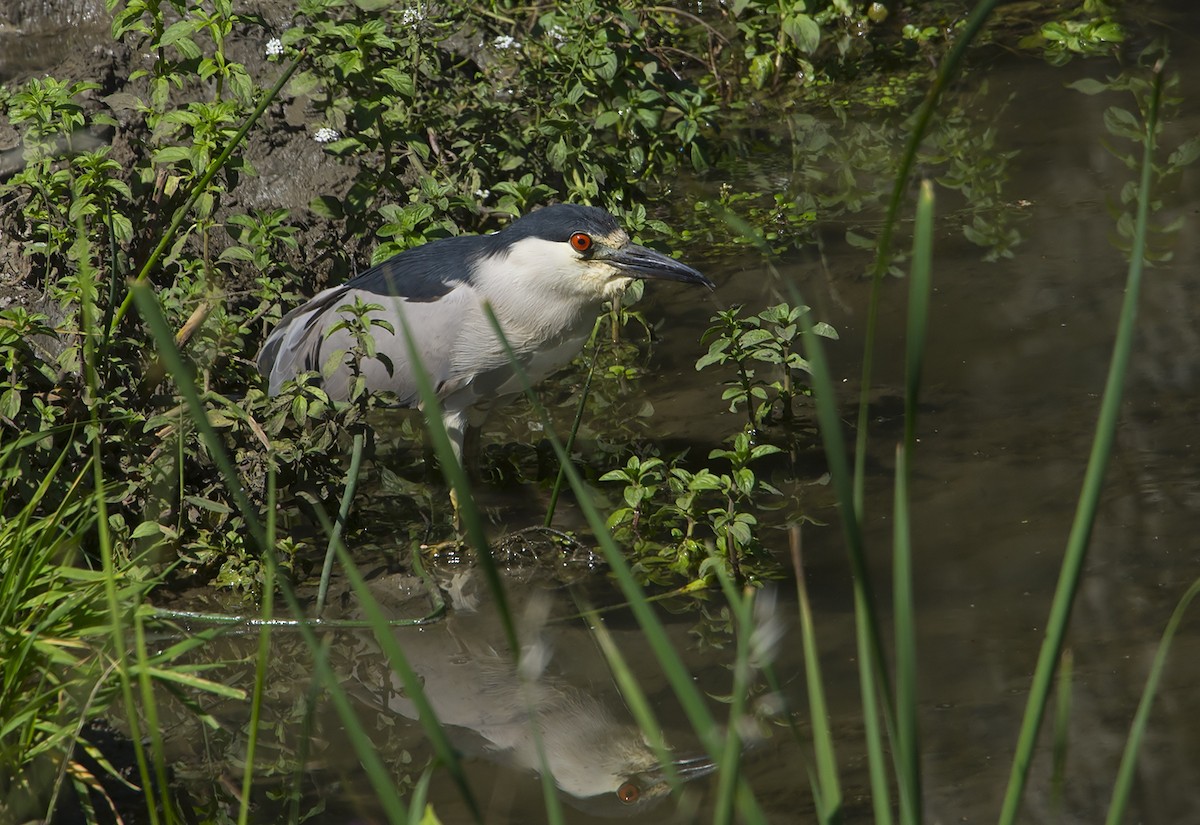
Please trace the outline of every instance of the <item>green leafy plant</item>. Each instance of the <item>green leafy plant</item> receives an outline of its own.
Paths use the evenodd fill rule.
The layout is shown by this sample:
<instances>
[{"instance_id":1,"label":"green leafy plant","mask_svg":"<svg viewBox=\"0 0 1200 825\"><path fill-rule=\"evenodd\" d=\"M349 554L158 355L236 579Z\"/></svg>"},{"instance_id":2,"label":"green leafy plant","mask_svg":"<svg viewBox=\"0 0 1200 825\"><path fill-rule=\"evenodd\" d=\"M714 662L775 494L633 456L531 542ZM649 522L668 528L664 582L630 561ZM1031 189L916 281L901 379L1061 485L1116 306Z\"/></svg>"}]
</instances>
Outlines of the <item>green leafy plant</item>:
<instances>
[{"instance_id":1,"label":"green leafy plant","mask_svg":"<svg viewBox=\"0 0 1200 825\"><path fill-rule=\"evenodd\" d=\"M810 391L802 377L811 370L798 348L801 318L810 308L778 304L751 316L743 316L740 305L721 311L710 320L716 322L702 335L702 341L709 344L709 351L696 361L697 371L715 365L733 364L737 377L728 381L722 399L730 402L730 413L742 408L747 416L746 432L752 435L771 422L790 424L794 418L794 400ZM837 332L827 323L810 321L812 334L836 340ZM775 376L768 380L759 373L763 368L754 364L776 366Z\"/></svg>"},{"instance_id":2,"label":"green leafy plant","mask_svg":"<svg viewBox=\"0 0 1200 825\"><path fill-rule=\"evenodd\" d=\"M751 465L781 450L770 444L753 444L747 432L737 433L730 448L711 451L708 459L729 462L729 472L717 473L705 467L694 471L683 466L680 459L669 464L658 457L629 456L624 467L603 474L600 481L619 483L624 504L611 514L606 523L616 539L630 544L637 559L634 569L646 580L666 584L674 579L703 580L712 576L714 564L738 581L774 574L769 555L763 553L757 534L758 521L754 513L768 507L767 499L781 496L780 491L755 472ZM709 545L714 545L722 552L713 554Z\"/></svg>"},{"instance_id":3,"label":"green leafy plant","mask_svg":"<svg viewBox=\"0 0 1200 825\"><path fill-rule=\"evenodd\" d=\"M1075 57L1111 55L1126 39L1125 30L1117 20L1113 6L1108 0L1084 0L1078 7L1075 17L1051 21L1042 25L1037 33L1022 40L1020 46L1027 48L1040 47L1046 60L1053 65L1063 65Z\"/></svg>"}]
</instances>

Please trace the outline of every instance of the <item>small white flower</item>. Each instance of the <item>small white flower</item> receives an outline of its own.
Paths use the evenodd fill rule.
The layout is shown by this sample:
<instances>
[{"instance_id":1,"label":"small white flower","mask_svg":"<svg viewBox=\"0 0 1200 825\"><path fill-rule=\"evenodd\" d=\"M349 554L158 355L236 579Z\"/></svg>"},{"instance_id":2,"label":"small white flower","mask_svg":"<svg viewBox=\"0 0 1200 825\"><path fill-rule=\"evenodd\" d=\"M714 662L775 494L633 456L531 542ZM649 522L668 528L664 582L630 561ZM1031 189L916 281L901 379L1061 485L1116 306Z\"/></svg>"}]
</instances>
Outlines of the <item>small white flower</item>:
<instances>
[{"instance_id":1,"label":"small white flower","mask_svg":"<svg viewBox=\"0 0 1200 825\"><path fill-rule=\"evenodd\" d=\"M551 27L547 33L550 38L556 45L560 45L566 42L567 38L567 32L560 26L556 25Z\"/></svg>"},{"instance_id":2,"label":"small white flower","mask_svg":"<svg viewBox=\"0 0 1200 825\"><path fill-rule=\"evenodd\" d=\"M279 38L271 38L267 43L265 49L266 56L270 57L282 55L284 51L283 44Z\"/></svg>"},{"instance_id":3,"label":"small white flower","mask_svg":"<svg viewBox=\"0 0 1200 825\"><path fill-rule=\"evenodd\" d=\"M404 9L401 13L401 22L403 25L410 26L423 22L424 16L419 8L415 6L411 6Z\"/></svg>"},{"instance_id":4,"label":"small white flower","mask_svg":"<svg viewBox=\"0 0 1200 825\"><path fill-rule=\"evenodd\" d=\"M481 200L485 200L491 195L490 190L481 188L475 191L475 196Z\"/></svg>"},{"instance_id":5,"label":"small white flower","mask_svg":"<svg viewBox=\"0 0 1200 825\"><path fill-rule=\"evenodd\" d=\"M512 37L508 35L496 36L492 43L493 47L500 50L521 49L521 44Z\"/></svg>"},{"instance_id":6,"label":"small white flower","mask_svg":"<svg viewBox=\"0 0 1200 825\"><path fill-rule=\"evenodd\" d=\"M327 127L320 127L315 133L312 138L317 142L323 144L332 142L338 139L340 136L337 130Z\"/></svg>"}]
</instances>

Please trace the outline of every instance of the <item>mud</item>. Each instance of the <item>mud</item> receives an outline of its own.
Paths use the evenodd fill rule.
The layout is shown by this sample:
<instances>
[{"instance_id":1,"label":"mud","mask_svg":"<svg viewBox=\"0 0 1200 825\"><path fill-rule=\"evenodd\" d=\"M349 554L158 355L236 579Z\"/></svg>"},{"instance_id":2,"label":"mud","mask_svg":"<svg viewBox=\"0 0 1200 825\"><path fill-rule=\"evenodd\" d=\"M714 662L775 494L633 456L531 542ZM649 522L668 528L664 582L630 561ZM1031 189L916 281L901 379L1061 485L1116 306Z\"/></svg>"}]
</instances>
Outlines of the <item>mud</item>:
<instances>
[{"instance_id":1,"label":"mud","mask_svg":"<svg viewBox=\"0 0 1200 825\"><path fill-rule=\"evenodd\" d=\"M103 0L72 0L66 4L25 0L0 0L0 81L13 89L33 77L51 76L66 82L89 81L100 87L82 94L79 101L89 113L105 112L116 119L118 127L97 129L71 137L75 149L111 144L111 156L128 169L145 160L148 135L143 119L134 108L135 99L146 96L145 79L129 80L136 70L149 67L150 57L112 39ZM355 168L329 158L312 138L308 124L314 117L305 100L288 94L285 89L248 136L242 154L257 174L242 177L239 185L221 201L218 216L260 209L287 208L300 227L299 250L349 246L351 255L366 260L366 245L347 240L334 221L311 221L308 205L317 194L341 197L348 190ZM43 297L45 274L33 272L31 262L22 252L26 234L14 209L0 214L0 309L17 303L45 312L54 308ZM265 59L265 36L259 27L245 28L232 36L227 46L230 59L242 63L262 87L270 87L284 68ZM0 120L0 182L8 179L23 167L21 134L5 119ZM270 32L281 32L290 24L294 3L282 1L247 4L244 13L262 18ZM319 268L297 267L313 273L314 282L304 285L309 289L320 286Z\"/></svg>"}]
</instances>

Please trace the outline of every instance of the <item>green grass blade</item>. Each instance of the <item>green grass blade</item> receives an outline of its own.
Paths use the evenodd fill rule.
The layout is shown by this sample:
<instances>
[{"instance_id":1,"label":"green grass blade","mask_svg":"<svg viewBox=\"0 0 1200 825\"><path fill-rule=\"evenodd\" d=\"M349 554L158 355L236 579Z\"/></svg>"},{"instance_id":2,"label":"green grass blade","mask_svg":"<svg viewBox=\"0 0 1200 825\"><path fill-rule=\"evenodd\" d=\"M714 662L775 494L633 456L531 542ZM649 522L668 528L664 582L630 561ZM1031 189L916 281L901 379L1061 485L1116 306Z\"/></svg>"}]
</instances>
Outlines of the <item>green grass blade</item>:
<instances>
[{"instance_id":1,"label":"green grass blade","mask_svg":"<svg viewBox=\"0 0 1200 825\"><path fill-rule=\"evenodd\" d=\"M453 491L456 509L470 544L475 549L477 559L500 617L505 635L514 659L519 656L520 647L513 617L495 561L491 554L481 515L470 492L467 473L455 456L441 414L441 405L429 374L419 357L413 357L410 361L418 388L427 431L444 476ZM398 315L401 320L400 330L409 353L419 352L404 314L401 310Z\"/></svg>"},{"instance_id":2,"label":"green grass blade","mask_svg":"<svg viewBox=\"0 0 1200 825\"><path fill-rule=\"evenodd\" d=\"M804 573L800 526L792 526L790 539L792 558L797 587L802 645L805 667L805 683L807 687L816 771L813 791L818 823L832 825L841 821L842 797L832 733L822 679L810 602Z\"/></svg>"},{"instance_id":3,"label":"green grass blade","mask_svg":"<svg viewBox=\"0 0 1200 825\"><path fill-rule=\"evenodd\" d=\"M539 710L531 700L526 705L526 712L540 768L539 778L544 808L549 825L563 825L564 821L562 805L558 795L553 777L553 772L546 752L544 739L538 719Z\"/></svg>"},{"instance_id":4,"label":"green grass blade","mask_svg":"<svg viewBox=\"0 0 1200 825\"><path fill-rule=\"evenodd\" d=\"M887 773L883 729L894 731L891 691L882 638L865 551L860 514L855 505L854 479L850 466L834 384L820 337L814 334L809 313L800 315L803 351L809 363L819 431L829 468L853 579L857 650L866 743L876 825L891 825L890 785ZM727 211L723 217L736 230L768 256L771 250L755 229L733 213ZM789 297L795 306L806 305L793 283L786 282ZM881 695L886 699L881 705L878 700Z\"/></svg>"},{"instance_id":5,"label":"green grass blade","mask_svg":"<svg viewBox=\"0 0 1200 825\"><path fill-rule=\"evenodd\" d=\"M1048 701L1053 674L1061 652L1073 602L1079 583L1119 417L1124 380L1132 348L1143 269L1155 143L1162 86L1162 63L1154 69L1153 86L1148 109L1139 187L1137 215L1124 298L1094 439L1058 582L1030 690L999 821L1000 825L1012 825L1015 821L1026 783L1035 745Z\"/></svg>"},{"instance_id":6,"label":"green grass blade","mask_svg":"<svg viewBox=\"0 0 1200 825\"><path fill-rule=\"evenodd\" d=\"M288 789L289 809L286 821L291 825L299 825L301 818L300 804L303 797L306 780L305 769L308 764L314 732L316 728L316 713L321 693L321 683L314 677L307 687L302 703L302 710L297 727L297 747ZM325 634L316 650L312 650L311 655L315 658L328 658L334 634ZM314 674L317 669L314 664Z\"/></svg>"},{"instance_id":7,"label":"green grass blade","mask_svg":"<svg viewBox=\"0 0 1200 825\"><path fill-rule=\"evenodd\" d=\"M160 812L169 816L171 809L165 798L167 790L165 761L162 757L161 729L154 722L154 703L148 675L137 679L147 720L146 726L155 758L151 762L145 748L145 738L134 693L134 674L129 659L130 651L125 625L130 620L131 606L123 601L118 588L119 565L110 531L105 487L103 452L105 442L97 403L88 406L91 423L98 433L92 440L93 499L96 507L97 541L100 549L104 586L110 619L110 635L122 699L125 707L150 825L157 825ZM80 219L77 224L73 258L79 263L75 276L79 282L79 315L83 338L83 361L87 386L91 399L99 398L99 382L96 353L95 280L87 234ZM144 675L147 668L144 640L141 633L141 624L135 620L134 651L137 669ZM162 800L156 799L155 792L165 795Z\"/></svg>"},{"instance_id":8,"label":"green grass blade","mask_svg":"<svg viewBox=\"0 0 1200 825\"><path fill-rule=\"evenodd\" d=\"M892 820L884 730L894 739L895 722L890 698L892 694L871 578L867 563L860 515L855 506L854 484L837 401L838 397L820 336L813 333L811 319L806 312L800 319L804 354L809 362L819 431L829 468L853 579L857 650L865 735L876 825L889 825ZM794 306L806 305L795 286L789 282L788 289Z\"/></svg>"},{"instance_id":9,"label":"green grass blade","mask_svg":"<svg viewBox=\"0 0 1200 825\"><path fill-rule=\"evenodd\" d=\"M275 567L269 555L264 566L264 576L260 615L263 620L259 633L249 719L243 777L238 815L238 825L247 825L249 818L256 750L260 726L264 691L268 675L268 666L271 654L271 626L275 594ZM274 541L275 487L276 477L273 463L268 462L267 489L267 540L273 547Z\"/></svg>"},{"instance_id":10,"label":"green grass blade","mask_svg":"<svg viewBox=\"0 0 1200 825\"><path fill-rule=\"evenodd\" d=\"M895 727L887 722L881 723L881 719L890 720L889 692L879 682L880 666L872 661L883 656L877 639L878 627L872 623L872 610L866 603L866 593L857 585L854 592L855 630L865 742L871 791L871 799L875 825L890 825L893 821L890 785L887 767L885 728L890 729Z\"/></svg>"},{"instance_id":11,"label":"green grass blade","mask_svg":"<svg viewBox=\"0 0 1200 825\"><path fill-rule=\"evenodd\" d=\"M904 443L897 448L894 491L893 586L896 674L896 732L895 759L897 766L901 821L907 825L914 825L922 821L920 748L916 691L917 669L915 611L913 598L912 539L909 515L909 462L916 445L916 423L932 281L933 207L934 196L931 182L923 181L917 205L907 324L905 416Z\"/></svg>"},{"instance_id":12,"label":"green grass blade","mask_svg":"<svg viewBox=\"0 0 1200 825\"><path fill-rule=\"evenodd\" d=\"M533 392L527 375L506 337L491 307L485 304L485 312L505 351L526 395L544 425L546 436L565 470L579 507L594 535L605 559L634 616L693 729L700 738L710 758L723 770L722 757L724 749L718 726L705 704L703 697L673 646L649 601L634 577L631 568L609 533L604 518L595 507L587 488L554 432L548 417ZM765 822L762 812L742 780L737 797L738 809L743 821L751 823Z\"/></svg>"},{"instance_id":13,"label":"green grass blade","mask_svg":"<svg viewBox=\"0 0 1200 825\"><path fill-rule=\"evenodd\" d=\"M247 495L219 437L210 423L196 388L192 370L179 351L152 289L146 283L132 283L130 290L140 313L156 342L159 355L171 374L212 460L222 475L254 541L272 564L277 566L273 547L254 507ZM338 678L321 652L322 644L308 624L301 622L296 627L314 657L315 676L325 687L368 778L389 820L397 823L406 821L406 814L390 775L375 750ZM280 593L293 616L302 617L304 613L294 593L285 580L277 579Z\"/></svg>"},{"instance_id":14,"label":"green grass blade","mask_svg":"<svg viewBox=\"0 0 1200 825\"><path fill-rule=\"evenodd\" d=\"M591 338L591 357L585 380L580 392L580 396L575 415L565 446L566 453L570 455L586 409L586 405L599 357L600 350L598 336L600 325L599 318L593 327ZM544 526L549 529L552 525L558 501L565 482L565 470L560 466L555 482L551 490Z\"/></svg>"},{"instance_id":15,"label":"green grass blade","mask_svg":"<svg viewBox=\"0 0 1200 825\"><path fill-rule=\"evenodd\" d=\"M422 822L427 805L429 787L433 774L433 766L430 766L423 772L414 786L409 802L409 813L408 820L411 825Z\"/></svg>"},{"instance_id":16,"label":"green grass blade","mask_svg":"<svg viewBox=\"0 0 1200 825\"><path fill-rule=\"evenodd\" d=\"M483 816L468 782L457 754L424 691L421 679L409 662L386 617L343 543L339 539L335 546L346 576L363 612L372 626L374 635L394 673L398 675L403 683L406 697L411 700L418 713L418 719L438 759L450 774L475 821L483 823Z\"/></svg>"},{"instance_id":17,"label":"green grass blade","mask_svg":"<svg viewBox=\"0 0 1200 825\"><path fill-rule=\"evenodd\" d=\"M1053 766L1051 778L1051 813L1056 818L1061 818L1062 806L1065 796L1066 765L1069 747L1069 722L1070 718L1073 680L1073 654L1069 648L1064 650L1060 659L1059 670L1056 685L1056 701L1053 736Z\"/></svg>"},{"instance_id":18,"label":"green grass blade","mask_svg":"<svg viewBox=\"0 0 1200 825\"><path fill-rule=\"evenodd\" d=\"M739 593L733 581L721 565L714 565L714 571L728 602L736 636L736 646L730 704L715 803L714 825L728 825L733 822L734 806L739 788L742 742L740 731L745 714L746 699L749 692L752 673L750 658L752 641L755 628L753 613L754 591L748 588Z\"/></svg>"},{"instance_id":19,"label":"green grass blade","mask_svg":"<svg viewBox=\"0 0 1200 825\"><path fill-rule=\"evenodd\" d=\"M1118 770L1106 819L1106 825L1120 825L1127 807L1137 765L1137 757L1144 739L1149 716L1173 638L1191 602L1200 592L1200 578L1187 589L1174 611L1162 636L1131 726Z\"/></svg>"},{"instance_id":20,"label":"green grass blade","mask_svg":"<svg viewBox=\"0 0 1200 825\"><path fill-rule=\"evenodd\" d=\"M194 371L184 359L175 342L156 295L151 287L143 282L130 283L130 294L156 342L159 356L172 376L211 459L217 467L245 521L254 542L263 553L272 552L273 548L269 545L256 508L247 495L220 437L210 423L196 387Z\"/></svg>"},{"instance_id":21,"label":"green grass blade","mask_svg":"<svg viewBox=\"0 0 1200 825\"><path fill-rule=\"evenodd\" d=\"M897 445L894 485L893 559L894 620L896 643L896 736L894 752L898 781L899 819L905 825L915 825L921 821L920 752L917 718L916 679L916 652L912 590L912 553L908 503L909 451L904 445Z\"/></svg>"},{"instance_id":22,"label":"green grass blade","mask_svg":"<svg viewBox=\"0 0 1200 825\"><path fill-rule=\"evenodd\" d=\"M877 245L865 330L857 430L854 475L854 508L860 519L864 512L866 446L869 429L869 401L873 369L873 360L882 282L887 273L893 234L908 191L909 182L919 149L942 95L956 75L967 50L990 16L999 0L979 0L957 37L953 46L941 62L933 84L917 112L897 170L892 192Z\"/></svg>"},{"instance_id":23,"label":"green grass blade","mask_svg":"<svg viewBox=\"0 0 1200 825\"><path fill-rule=\"evenodd\" d=\"M674 790L678 790L682 784L673 763L673 757L667 746L665 737L646 695L607 628L596 613L583 604L581 610L591 632L604 656L615 681L635 722L663 768L665 777Z\"/></svg>"},{"instance_id":24,"label":"green grass blade","mask_svg":"<svg viewBox=\"0 0 1200 825\"><path fill-rule=\"evenodd\" d=\"M918 199L914 231L913 260L909 288L909 299L907 323L905 416L905 445L911 454L916 442L916 424L932 285L933 223L934 196L932 183L926 179L921 185Z\"/></svg>"},{"instance_id":25,"label":"green grass blade","mask_svg":"<svg viewBox=\"0 0 1200 825\"><path fill-rule=\"evenodd\" d=\"M407 812L396 788L391 773L377 754L374 744L361 723L347 694L340 684L341 676L334 672L326 656L315 656L315 676L326 689L330 700L343 722L344 729L376 795L376 799L391 823L407 823ZM301 631L309 642L310 649L317 650L321 646L313 632L304 626Z\"/></svg>"},{"instance_id":26,"label":"green grass blade","mask_svg":"<svg viewBox=\"0 0 1200 825\"><path fill-rule=\"evenodd\" d=\"M337 517L330 531L325 557L319 582L317 599L314 614L319 617L323 615L335 556L335 549L347 522L357 486L363 456L365 437L362 432L356 432L353 438L351 457Z\"/></svg>"},{"instance_id":27,"label":"green grass blade","mask_svg":"<svg viewBox=\"0 0 1200 825\"><path fill-rule=\"evenodd\" d=\"M170 246L178 230L196 202L207 189L212 180L228 161L233 152L242 142L247 134L298 68L305 56L303 50L285 70L271 89L264 94L256 107L239 128L222 151L213 159L201 177L195 184L187 200L174 214L170 223L136 277L135 283L143 283L159 260ZM131 292L125 298L112 319L109 334L115 334L134 299Z\"/></svg>"}]
</instances>

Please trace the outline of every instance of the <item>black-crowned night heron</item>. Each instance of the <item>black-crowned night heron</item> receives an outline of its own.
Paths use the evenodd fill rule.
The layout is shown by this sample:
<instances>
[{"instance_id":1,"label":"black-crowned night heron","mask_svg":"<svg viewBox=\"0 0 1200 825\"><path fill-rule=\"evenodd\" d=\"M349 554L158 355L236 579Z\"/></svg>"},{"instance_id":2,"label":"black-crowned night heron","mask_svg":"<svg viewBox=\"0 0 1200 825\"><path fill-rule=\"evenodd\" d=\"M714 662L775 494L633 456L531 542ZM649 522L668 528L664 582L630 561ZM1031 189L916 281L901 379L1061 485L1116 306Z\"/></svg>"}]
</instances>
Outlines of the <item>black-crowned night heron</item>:
<instances>
[{"instance_id":1,"label":"black-crowned night heron","mask_svg":"<svg viewBox=\"0 0 1200 825\"><path fill-rule=\"evenodd\" d=\"M360 301L381 306L366 317L387 323L368 327L375 340L376 355L358 363L368 392L391 391L404 406L421 406L412 364L417 357L431 377L454 450L460 462L467 426L478 427L491 408L523 391L509 359L482 307L488 304L531 381L538 382L570 361L580 351L604 302L617 296L632 278L656 278L714 287L701 273L665 255L634 244L612 215L599 208L561 204L531 212L496 234L445 238L404 252L364 271L345 284L324 290L286 315L269 335L258 358L259 369L268 377L270 394L277 394L288 380L307 370L321 373L323 388L333 400L346 400L354 371L351 352L356 343L348 330L334 327L347 316L338 310ZM410 352L403 331L406 325L416 346Z\"/></svg>"}]
</instances>

